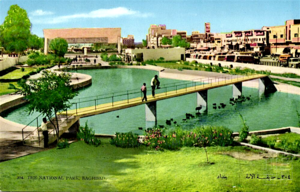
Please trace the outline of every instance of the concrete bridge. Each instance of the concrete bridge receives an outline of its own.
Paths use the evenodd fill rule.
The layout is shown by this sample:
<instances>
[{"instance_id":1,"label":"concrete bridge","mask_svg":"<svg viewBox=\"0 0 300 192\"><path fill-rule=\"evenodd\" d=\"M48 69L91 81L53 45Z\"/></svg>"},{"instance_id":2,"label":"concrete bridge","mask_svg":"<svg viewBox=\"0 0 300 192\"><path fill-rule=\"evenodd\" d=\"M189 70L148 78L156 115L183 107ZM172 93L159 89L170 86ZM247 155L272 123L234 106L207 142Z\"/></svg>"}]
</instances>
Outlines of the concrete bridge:
<instances>
[{"instance_id":1,"label":"concrete bridge","mask_svg":"<svg viewBox=\"0 0 300 192\"><path fill-rule=\"evenodd\" d=\"M209 89L211 89L229 85L233 85L233 97L237 98L242 95L242 82L258 79L259 81L259 93L260 95L266 92L275 92L276 89L269 77L265 75L255 74L257 75L244 76L240 76L236 77L234 76L221 78L222 77L211 78L199 80L191 83L184 88L179 89L175 88L171 89L165 86L165 91L161 93L155 95L155 97L149 96L147 102L142 102L142 98L138 97L130 99L129 98L117 101L114 101L114 97L111 98L111 102L106 103L97 105L97 101L96 98L93 106L81 108L77 108L77 103L76 103L76 108L62 113L67 116L86 117L118 110L140 105L145 104L146 128L151 127L157 125L157 101L194 93L197 93L197 99L196 104L201 107L204 112L207 112L207 93Z\"/></svg>"}]
</instances>

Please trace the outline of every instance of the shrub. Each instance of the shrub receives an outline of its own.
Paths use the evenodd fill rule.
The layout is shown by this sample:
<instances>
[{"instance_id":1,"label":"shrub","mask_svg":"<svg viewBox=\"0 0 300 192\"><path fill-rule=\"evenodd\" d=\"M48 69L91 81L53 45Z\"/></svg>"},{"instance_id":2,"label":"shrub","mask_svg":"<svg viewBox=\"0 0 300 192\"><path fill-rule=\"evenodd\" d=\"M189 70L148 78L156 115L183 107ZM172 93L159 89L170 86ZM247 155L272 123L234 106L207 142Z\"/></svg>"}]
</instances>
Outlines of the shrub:
<instances>
[{"instance_id":1,"label":"shrub","mask_svg":"<svg viewBox=\"0 0 300 192\"><path fill-rule=\"evenodd\" d=\"M136 147L140 146L140 144L138 140L138 134L134 134L131 132L127 132L129 133L116 133L116 135L115 137L111 139L110 143L113 145L116 145L117 147L128 148Z\"/></svg>"},{"instance_id":2,"label":"shrub","mask_svg":"<svg viewBox=\"0 0 300 192\"><path fill-rule=\"evenodd\" d=\"M197 64L198 62L194 60L189 63L193 64Z\"/></svg>"},{"instance_id":3,"label":"shrub","mask_svg":"<svg viewBox=\"0 0 300 192\"><path fill-rule=\"evenodd\" d=\"M104 61L108 61L109 60L108 55L107 53L102 53L101 55L101 59Z\"/></svg>"},{"instance_id":4,"label":"shrub","mask_svg":"<svg viewBox=\"0 0 300 192\"><path fill-rule=\"evenodd\" d=\"M240 133L239 131L239 138L240 136L239 141L243 142L241 141L244 141L246 139L249 133L249 126L247 125L245 120L241 114L239 113L241 119L243 124L243 128L242 126Z\"/></svg>"},{"instance_id":5,"label":"shrub","mask_svg":"<svg viewBox=\"0 0 300 192\"><path fill-rule=\"evenodd\" d=\"M276 139L272 139L274 140L269 140L268 139L267 144L269 148L274 148L276 143Z\"/></svg>"},{"instance_id":6,"label":"shrub","mask_svg":"<svg viewBox=\"0 0 300 192\"><path fill-rule=\"evenodd\" d=\"M21 69L21 72L24 72L25 70L23 66Z\"/></svg>"},{"instance_id":7,"label":"shrub","mask_svg":"<svg viewBox=\"0 0 300 192\"><path fill-rule=\"evenodd\" d=\"M70 144L69 144L67 139L63 139L65 140L60 140L57 145L57 149L61 149L69 147Z\"/></svg>"},{"instance_id":8,"label":"shrub","mask_svg":"<svg viewBox=\"0 0 300 192\"><path fill-rule=\"evenodd\" d=\"M158 60L157 58L157 61L162 61L166 60L162 57L161 56Z\"/></svg>"},{"instance_id":9,"label":"shrub","mask_svg":"<svg viewBox=\"0 0 300 192\"><path fill-rule=\"evenodd\" d=\"M79 131L77 134L77 138L80 140L84 141L85 143L95 145L96 147L100 145L101 144L101 140L97 139L94 134L94 130L92 130L92 129L88 127L87 122L86 122L84 127L80 126Z\"/></svg>"},{"instance_id":10,"label":"shrub","mask_svg":"<svg viewBox=\"0 0 300 192\"><path fill-rule=\"evenodd\" d=\"M29 59L34 59L40 55L39 52L31 52L28 56Z\"/></svg>"},{"instance_id":11,"label":"shrub","mask_svg":"<svg viewBox=\"0 0 300 192\"><path fill-rule=\"evenodd\" d=\"M256 145L261 143L261 137L259 137L254 134L252 136L251 134L250 144L252 144Z\"/></svg>"},{"instance_id":12,"label":"shrub","mask_svg":"<svg viewBox=\"0 0 300 192\"><path fill-rule=\"evenodd\" d=\"M122 59L115 54L113 54L109 57L109 61L121 61Z\"/></svg>"},{"instance_id":13,"label":"shrub","mask_svg":"<svg viewBox=\"0 0 300 192\"><path fill-rule=\"evenodd\" d=\"M184 65L189 65L189 62L188 61L184 61Z\"/></svg>"},{"instance_id":14,"label":"shrub","mask_svg":"<svg viewBox=\"0 0 300 192\"><path fill-rule=\"evenodd\" d=\"M232 145L233 142L232 131L227 128L223 127L218 127L206 126L202 127L196 128L191 131L184 130L183 131L181 127L177 127L174 131L168 130L166 134L165 131L161 129L157 128L151 129L145 131L145 145L146 145L157 150L167 149L174 150L178 149L183 146L191 147L194 146L204 147L204 146L225 146ZM202 142L205 141L205 143Z\"/></svg>"}]
</instances>

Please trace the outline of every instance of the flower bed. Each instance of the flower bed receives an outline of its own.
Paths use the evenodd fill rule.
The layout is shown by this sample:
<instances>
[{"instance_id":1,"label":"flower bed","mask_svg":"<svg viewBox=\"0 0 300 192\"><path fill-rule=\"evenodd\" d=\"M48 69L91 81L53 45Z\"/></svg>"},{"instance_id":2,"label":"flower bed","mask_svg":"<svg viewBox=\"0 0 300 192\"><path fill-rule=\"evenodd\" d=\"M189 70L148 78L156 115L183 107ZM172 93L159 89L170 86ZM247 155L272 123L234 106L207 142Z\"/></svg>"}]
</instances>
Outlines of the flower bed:
<instances>
[{"instance_id":1,"label":"flower bed","mask_svg":"<svg viewBox=\"0 0 300 192\"><path fill-rule=\"evenodd\" d=\"M208 146L227 146L233 144L233 140L232 131L227 128L223 127L203 126L204 127L199 127L189 131L185 130L178 126L175 130L170 130L158 128L148 129L145 131L145 135L143 144L151 148L155 148L157 150L167 149L172 150L176 150L184 146L190 147L195 146L203 147ZM137 133L133 135L130 131L129 133L117 133L115 138L112 139L111 144L115 145L119 147L136 147L140 145Z\"/></svg>"}]
</instances>

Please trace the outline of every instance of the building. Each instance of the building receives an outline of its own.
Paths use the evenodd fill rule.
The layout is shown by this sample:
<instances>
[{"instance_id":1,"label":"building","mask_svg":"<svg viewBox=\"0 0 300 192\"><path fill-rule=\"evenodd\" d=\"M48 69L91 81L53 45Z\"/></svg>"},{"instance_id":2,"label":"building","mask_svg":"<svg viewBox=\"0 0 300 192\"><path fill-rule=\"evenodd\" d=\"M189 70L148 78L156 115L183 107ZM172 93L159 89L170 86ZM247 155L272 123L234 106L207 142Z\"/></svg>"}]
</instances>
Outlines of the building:
<instances>
[{"instance_id":1,"label":"building","mask_svg":"<svg viewBox=\"0 0 300 192\"><path fill-rule=\"evenodd\" d=\"M45 39L44 42L44 53L47 54L48 52L49 42L53 39L54 39L58 37L65 39L68 43L69 44L89 44L98 43L117 44L119 53L121 49L120 45L121 33L121 28L70 28L68 29L45 29L43 30ZM86 50L85 48L85 52L86 54Z\"/></svg>"},{"instance_id":2,"label":"building","mask_svg":"<svg viewBox=\"0 0 300 192\"><path fill-rule=\"evenodd\" d=\"M175 29L166 29L166 25L161 24L159 25L151 25L149 29L148 30L148 34L146 35L147 45L148 48L154 48L152 49L163 47L171 47L169 46L163 46L161 43L162 38L165 37L171 39L176 35L180 35L182 39L187 39L187 35L186 31L178 31Z\"/></svg>"},{"instance_id":3,"label":"building","mask_svg":"<svg viewBox=\"0 0 300 192\"><path fill-rule=\"evenodd\" d=\"M125 51L125 55L124 57L126 62L130 62L134 60L136 60L140 62L143 61L152 60L156 60L162 57L163 59L167 61L170 60L185 60L185 48L181 48L177 47L176 48L164 49L126 49Z\"/></svg>"},{"instance_id":4,"label":"building","mask_svg":"<svg viewBox=\"0 0 300 192\"><path fill-rule=\"evenodd\" d=\"M271 54L277 54L277 55L286 53L287 54L291 54L294 56L299 56L300 48L300 35L299 31L300 27L300 19L296 19L292 20L286 20L285 25L277 26L263 27L263 29L268 31L269 35L269 40L270 44Z\"/></svg>"},{"instance_id":5,"label":"building","mask_svg":"<svg viewBox=\"0 0 300 192\"><path fill-rule=\"evenodd\" d=\"M238 31L233 31L230 33L226 33L225 39L223 39L223 42L225 46L225 49L234 51L238 51L255 52L259 52L267 54L269 54L268 51L269 44L268 41L268 34L266 30L262 29L258 30L254 30Z\"/></svg>"},{"instance_id":6,"label":"building","mask_svg":"<svg viewBox=\"0 0 300 192\"><path fill-rule=\"evenodd\" d=\"M134 48L135 47L134 36L132 35L128 35L127 38L122 38L122 42L123 46L126 46L126 48Z\"/></svg>"}]
</instances>

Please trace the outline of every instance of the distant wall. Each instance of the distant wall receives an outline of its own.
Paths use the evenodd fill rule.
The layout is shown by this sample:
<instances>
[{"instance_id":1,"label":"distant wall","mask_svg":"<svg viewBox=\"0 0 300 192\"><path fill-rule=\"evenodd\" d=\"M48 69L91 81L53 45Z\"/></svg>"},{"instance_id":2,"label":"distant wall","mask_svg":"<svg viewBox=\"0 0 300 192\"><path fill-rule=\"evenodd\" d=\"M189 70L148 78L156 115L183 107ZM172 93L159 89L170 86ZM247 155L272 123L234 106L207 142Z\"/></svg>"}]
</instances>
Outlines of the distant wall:
<instances>
[{"instance_id":1,"label":"distant wall","mask_svg":"<svg viewBox=\"0 0 300 192\"><path fill-rule=\"evenodd\" d=\"M135 55L138 53L143 53L143 59L144 61L148 60L152 60L152 59L156 60L162 57L166 60L181 60L181 55L183 54L185 58L185 48L171 48L169 49L127 49L126 52L127 53Z\"/></svg>"},{"instance_id":2,"label":"distant wall","mask_svg":"<svg viewBox=\"0 0 300 192\"><path fill-rule=\"evenodd\" d=\"M0 71L2 71L11 67L17 64L17 58L15 57L7 57L2 61L0 61ZM19 60L19 62L23 62L27 61L28 57L29 56L21 56Z\"/></svg>"}]
</instances>

